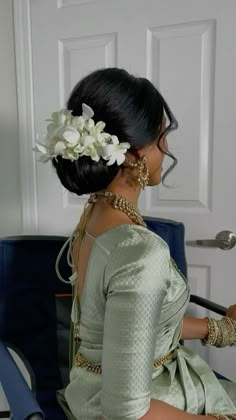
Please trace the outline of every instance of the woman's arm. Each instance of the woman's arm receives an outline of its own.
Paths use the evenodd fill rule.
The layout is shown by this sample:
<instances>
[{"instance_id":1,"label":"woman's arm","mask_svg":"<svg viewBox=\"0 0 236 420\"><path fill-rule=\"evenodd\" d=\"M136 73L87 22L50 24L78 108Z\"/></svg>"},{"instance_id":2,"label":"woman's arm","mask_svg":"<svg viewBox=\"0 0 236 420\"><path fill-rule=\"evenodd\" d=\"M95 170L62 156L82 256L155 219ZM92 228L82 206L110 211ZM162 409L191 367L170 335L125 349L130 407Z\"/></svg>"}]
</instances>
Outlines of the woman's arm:
<instances>
[{"instance_id":1,"label":"woman's arm","mask_svg":"<svg viewBox=\"0 0 236 420\"><path fill-rule=\"evenodd\" d=\"M151 406L148 412L140 419L138 420L155 420L159 419L172 420L201 420L204 418L202 417L209 419L214 419L215 417L203 415L199 415L191 414L177 408L159 400L151 400Z\"/></svg>"},{"instance_id":2,"label":"woman's arm","mask_svg":"<svg viewBox=\"0 0 236 420\"><path fill-rule=\"evenodd\" d=\"M161 311L166 293L166 279L170 278L169 250L165 243L154 235L131 232L129 236L119 243L110 254L104 277L104 288L106 295L106 307L105 311L102 358L102 377L101 400L102 413L105 419L140 418L149 410L151 395L151 384L153 369L153 362L155 358L155 350L157 346L158 327Z\"/></svg>"},{"instance_id":3,"label":"woman's arm","mask_svg":"<svg viewBox=\"0 0 236 420\"><path fill-rule=\"evenodd\" d=\"M177 408L159 400L156 400L152 399L150 408L146 414L138 420L155 420L159 419L172 420L201 420L204 418L202 417L209 419L214 419L215 417L203 415L196 415L185 412L184 411ZM100 420L105 420L103 416Z\"/></svg>"},{"instance_id":4,"label":"woman's arm","mask_svg":"<svg viewBox=\"0 0 236 420\"><path fill-rule=\"evenodd\" d=\"M208 334L208 328L207 319L196 318L192 317L186 317L186 315L183 319L183 324L181 336L181 340L194 339L204 339Z\"/></svg>"}]
</instances>

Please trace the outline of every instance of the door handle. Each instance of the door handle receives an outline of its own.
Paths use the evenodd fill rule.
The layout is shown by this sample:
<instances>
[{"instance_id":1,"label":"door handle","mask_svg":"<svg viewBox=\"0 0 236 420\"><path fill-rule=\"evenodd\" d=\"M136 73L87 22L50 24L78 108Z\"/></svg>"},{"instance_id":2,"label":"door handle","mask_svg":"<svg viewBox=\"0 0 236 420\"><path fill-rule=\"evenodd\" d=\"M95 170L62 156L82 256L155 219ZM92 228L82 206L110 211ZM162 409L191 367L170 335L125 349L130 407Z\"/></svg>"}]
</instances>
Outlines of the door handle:
<instances>
[{"instance_id":1,"label":"door handle","mask_svg":"<svg viewBox=\"0 0 236 420\"><path fill-rule=\"evenodd\" d=\"M215 239L209 239L197 240L195 241L196 245L206 247L215 247L219 248L223 250L228 250L233 248L236 244L236 236L233 232L226 230L220 232L216 235Z\"/></svg>"}]
</instances>

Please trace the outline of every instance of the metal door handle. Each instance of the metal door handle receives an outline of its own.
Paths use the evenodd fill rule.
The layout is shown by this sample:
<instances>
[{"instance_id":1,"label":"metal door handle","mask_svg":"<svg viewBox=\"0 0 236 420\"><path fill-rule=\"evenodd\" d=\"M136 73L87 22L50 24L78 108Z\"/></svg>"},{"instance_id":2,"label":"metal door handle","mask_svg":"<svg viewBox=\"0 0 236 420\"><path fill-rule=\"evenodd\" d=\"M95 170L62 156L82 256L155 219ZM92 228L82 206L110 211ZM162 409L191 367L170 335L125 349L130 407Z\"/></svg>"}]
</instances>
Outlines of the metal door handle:
<instances>
[{"instance_id":1,"label":"metal door handle","mask_svg":"<svg viewBox=\"0 0 236 420\"><path fill-rule=\"evenodd\" d=\"M236 244L236 236L233 232L226 230L220 232L216 235L215 239L210 239L196 240L196 245L206 247L217 247L223 250L228 250L233 248Z\"/></svg>"}]
</instances>

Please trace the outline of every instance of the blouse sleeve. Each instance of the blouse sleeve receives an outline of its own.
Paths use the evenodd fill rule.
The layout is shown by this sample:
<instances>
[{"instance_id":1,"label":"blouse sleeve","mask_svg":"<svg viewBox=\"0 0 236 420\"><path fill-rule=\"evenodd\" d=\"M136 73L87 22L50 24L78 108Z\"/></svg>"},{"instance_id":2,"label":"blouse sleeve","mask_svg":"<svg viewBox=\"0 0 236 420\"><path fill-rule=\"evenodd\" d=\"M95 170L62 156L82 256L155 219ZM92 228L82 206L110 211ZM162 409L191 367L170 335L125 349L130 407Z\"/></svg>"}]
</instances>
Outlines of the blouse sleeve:
<instances>
[{"instance_id":1,"label":"blouse sleeve","mask_svg":"<svg viewBox=\"0 0 236 420\"><path fill-rule=\"evenodd\" d=\"M104 333L102 359L102 385L101 398L102 410L105 420L136 420L145 415L150 407L152 373L158 326L162 305L166 294L167 284L170 277L170 261L168 245L158 237L150 234L141 234L137 234L120 243L118 247L113 250L109 258L105 273L105 282L107 297L104 326Z\"/></svg>"}]
</instances>

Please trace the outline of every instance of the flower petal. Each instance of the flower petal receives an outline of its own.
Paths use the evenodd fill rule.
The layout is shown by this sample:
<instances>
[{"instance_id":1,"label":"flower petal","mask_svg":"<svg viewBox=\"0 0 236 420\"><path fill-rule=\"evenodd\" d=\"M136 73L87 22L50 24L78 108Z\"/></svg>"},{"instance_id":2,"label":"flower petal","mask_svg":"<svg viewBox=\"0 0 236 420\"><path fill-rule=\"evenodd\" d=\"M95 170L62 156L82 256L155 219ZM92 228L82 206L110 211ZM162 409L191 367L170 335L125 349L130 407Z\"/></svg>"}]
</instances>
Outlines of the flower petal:
<instances>
[{"instance_id":1,"label":"flower petal","mask_svg":"<svg viewBox=\"0 0 236 420\"><path fill-rule=\"evenodd\" d=\"M100 157L97 153L93 153L95 154L91 155L92 160L96 161L97 163L100 159Z\"/></svg>"},{"instance_id":2,"label":"flower petal","mask_svg":"<svg viewBox=\"0 0 236 420\"><path fill-rule=\"evenodd\" d=\"M119 143L118 137L114 135L112 135L111 138L112 142L114 145L118 145Z\"/></svg>"},{"instance_id":3,"label":"flower petal","mask_svg":"<svg viewBox=\"0 0 236 420\"><path fill-rule=\"evenodd\" d=\"M53 112L51 116L52 121L56 124L58 123L58 116L59 112Z\"/></svg>"},{"instance_id":4,"label":"flower petal","mask_svg":"<svg viewBox=\"0 0 236 420\"><path fill-rule=\"evenodd\" d=\"M101 136L105 139L103 140L109 141L111 139L111 135L109 133L103 132L102 134L101 132Z\"/></svg>"},{"instance_id":5,"label":"flower petal","mask_svg":"<svg viewBox=\"0 0 236 420\"><path fill-rule=\"evenodd\" d=\"M58 123L59 125L63 125L66 121L66 116L64 112L62 111L61 110L58 114Z\"/></svg>"},{"instance_id":6,"label":"flower petal","mask_svg":"<svg viewBox=\"0 0 236 420\"><path fill-rule=\"evenodd\" d=\"M88 120L90 119L94 116L94 112L91 107L90 107L87 105L83 103L82 106L82 116L86 119L84 120Z\"/></svg>"},{"instance_id":7,"label":"flower petal","mask_svg":"<svg viewBox=\"0 0 236 420\"><path fill-rule=\"evenodd\" d=\"M110 146L109 144L107 145L103 148L103 156L107 156L105 157L103 158L109 157L114 153L116 152L116 146L112 144Z\"/></svg>"},{"instance_id":8,"label":"flower petal","mask_svg":"<svg viewBox=\"0 0 236 420\"><path fill-rule=\"evenodd\" d=\"M127 152L127 148L128 150L131 146L130 143L126 142L122 142L124 143L120 143L119 147L122 149L126 149Z\"/></svg>"},{"instance_id":9,"label":"flower petal","mask_svg":"<svg viewBox=\"0 0 236 420\"><path fill-rule=\"evenodd\" d=\"M43 155L41 156L40 157L40 162L45 163L46 163L50 160L51 160L52 157L48 155Z\"/></svg>"},{"instance_id":10,"label":"flower petal","mask_svg":"<svg viewBox=\"0 0 236 420\"><path fill-rule=\"evenodd\" d=\"M54 136L58 129L58 127L55 123L51 122L51 123L47 125L47 133L48 137L50 137Z\"/></svg>"},{"instance_id":11,"label":"flower petal","mask_svg":"<svg viewBox=\"0 0 236 420\"><path fill-rule=\"evenodd\" d=\"M96 138L97 136L97 142L100 144L104 144L105 147L105 140L103 139L102 134L98 132Z\"/></svg>"},{"instance_id":12,"label":"flower petal","mask_svg":"<svg viewBox=\"0 0 236 420\"><path fill-rule=\"evenodd\" d=\"M62 155L64 151L66 148L66 146L63 141L59 141L55 144L54 149L54 151L56 155Z\"/></svg>"},{"instance_id":13,"label":"flower petal","mask_svg":"<svg viewBox=\"0 0 236 420\"><path fill-rule=\"evenodd\" d=\"M66 141L72 145L76 145L79 141L80 137L80 133L72 127L64 131L63 136L63 137Z\"/></svg>"},{"instance_id":14,"label":"flower petal","mask_svg":"<svg viewBox=\"0 0 236 420\"><path fill-rule=\"evenodd\" d=\"M110 166L114 164L115 162L115 157L114 154L106 164L108 166Z\"/></svg>"},{"instance_id":15,"label":"flower petal","mask_svg":"<svg viewBox=\"0 0 236 420\"><path fill-rule=\"evenodd\" d=\"M35 148L35 150L42 153L43 154L47 154L48 152L47 147L45 145L38 143L36 143Z\"/></svg>"},{"instance_id":16,"label":"flower petal","mask_svg":"<svg viewBox=\"0 0 236 420\"><path fill-rule=\"evenodd\" d=\"M95 125L95 124L93 119L90 119L86 121L86 127L89 132L90 132L94 129Z\"/></svg>"},{"instance_id":17,"label":"flower petal","mask_svg":"<svg viewBox=\"0 0 236 420\"><path fill-rule=\"evenodd\" d=\"M95 143L96 139L92 136L88 135L86 136L84 136L83 139L83 143L85 147L86 147Z\"/></svg>"},{"instance_id":18,"label":"flower petal","mask_svg":"<svg viewBox=\"0 0 236 420\"><path fill-rule=\"evenodd\" d=\"M125 160L125 154L121 153L117 153L116 157L117 165L121 165Z\"/></svg>"},{"instance_id":19,"label":"flower petal","mask_svg":"<svg viewBox=\"0 0 236 420\"><path fill-rule=\"evenodd\" d=\"M106 125L103 121L98 121L100 122L97 122L95 127L97 132L97 133L101 133L104 129Z\"/></svg>"},{"instance_id":20,"label":"flower petal","mask_svg":"<svg viewBox=\"0 0 236 420\"><path fill-rule=\"evenodd\" d=\"M84 129L85 121L84 117L80 116L78 116L72 118L72 126L77 129L81 131Z\"/></svg>"},{"instance_id":21,"label":"flower petal","mask_svg":"<svg viewBox=\"0 0 236 420\"><path fill-rule=\"evenodd\" d=\"M67 153L62 155L64 156L61 156L65 159L68 159L72 161L77 160L78 158L78 154L76 153L74 153L74 151L70 149L66 152Z\"/></svg>"},{"instance_id":22,"label":"flower petal","mask_svg":"<svg viewBox=\"0 0 236 420\"><path fill-rule=\"evenodd\" d=\"M85 147L85 146L80 144L80 143L74 148L74 152L76 152L78 154L82 155L83 151L84 153Z\"/></svg>"}]
</instances>

